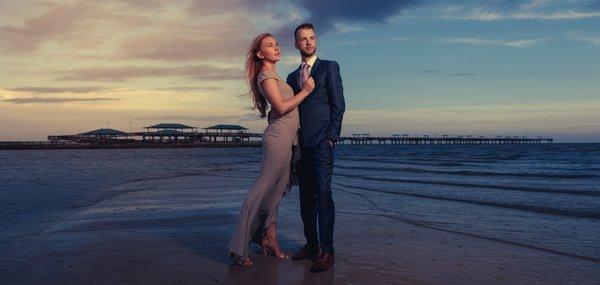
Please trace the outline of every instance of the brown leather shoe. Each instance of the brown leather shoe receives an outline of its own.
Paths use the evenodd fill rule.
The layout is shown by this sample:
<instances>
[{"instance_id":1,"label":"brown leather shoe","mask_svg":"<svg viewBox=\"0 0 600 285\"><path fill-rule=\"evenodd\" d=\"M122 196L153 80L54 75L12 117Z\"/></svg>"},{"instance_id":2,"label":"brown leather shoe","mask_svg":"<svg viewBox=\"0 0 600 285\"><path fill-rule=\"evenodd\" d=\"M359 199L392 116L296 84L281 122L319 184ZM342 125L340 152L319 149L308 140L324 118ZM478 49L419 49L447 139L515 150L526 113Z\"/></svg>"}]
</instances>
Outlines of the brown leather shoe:
<instances>
[{"instance_id":1,"label":"brown leather shoe","mask_svg":"<svg viewBox=\"0 0 600 285\"><path fill-rule=\"evenodd\" d=\"M312 267L310 268L310 272L321 272L329 270L333 265L335 258L334 254L332 253L322 252L319 257L314 263Z\"/></svg>"},{"instance_id":2,"label":"brown leather shoe","mask_svg":"<svg viewBox=\"0 0 600 285\"><path fill-rule=\"evenodd\" d=\"M319 255L321 249L317 246L316 248L312 249L308 247L305 245L300 251L292 256L292 260L301 260L308 259L312 261L315 261Z\"/></svg>"}]
</instances>

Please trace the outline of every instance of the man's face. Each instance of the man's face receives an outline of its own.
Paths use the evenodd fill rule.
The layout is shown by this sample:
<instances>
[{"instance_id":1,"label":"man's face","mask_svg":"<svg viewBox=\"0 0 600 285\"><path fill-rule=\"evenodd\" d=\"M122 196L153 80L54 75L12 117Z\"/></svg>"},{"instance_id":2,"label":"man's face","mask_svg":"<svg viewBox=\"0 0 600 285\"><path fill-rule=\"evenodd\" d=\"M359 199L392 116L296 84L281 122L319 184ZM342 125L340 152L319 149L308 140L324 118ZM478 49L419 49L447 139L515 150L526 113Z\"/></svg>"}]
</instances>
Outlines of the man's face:
<instances>
[{"instance_id":1,"label":"man's face","mask_svg":"<svg viewBox=\"0 0 600 285\"><path fill-rule=\"evenodd\" d=\"M309 57L313 55L316 51L317 43L316 35L312 29L301 29L297 31L296 36L295 46L300 52L304 57Z\"/></svg>"}]
</instances>

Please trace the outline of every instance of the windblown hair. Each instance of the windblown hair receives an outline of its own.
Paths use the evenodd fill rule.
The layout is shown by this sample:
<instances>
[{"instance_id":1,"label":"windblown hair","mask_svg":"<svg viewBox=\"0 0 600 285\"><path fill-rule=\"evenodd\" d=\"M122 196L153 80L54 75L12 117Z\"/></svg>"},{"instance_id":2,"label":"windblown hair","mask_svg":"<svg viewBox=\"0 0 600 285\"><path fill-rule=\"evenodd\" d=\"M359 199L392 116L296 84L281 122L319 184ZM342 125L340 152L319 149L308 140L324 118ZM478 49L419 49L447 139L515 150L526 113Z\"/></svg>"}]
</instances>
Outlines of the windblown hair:
<instances>
[{"instance_id":1,"label":"windblown hair","mask_svg":"<svg viewBox=\"0 0 600 285\"><path fill-rule=\"evenodd\" d=\"M274 37L268 33L262 33L253 40L247 55L245 66L245 74L248 85L250 89L248 95L252 98L254 105L253 109L259 110L261 119L266 117L266 111L268 103L265 97L261 95L258 86L257 78L260 71L263 65L262 60L257 56L257 52L260 51L261 45L264 38L270 37Z\"/></svg>"}]
</instances>

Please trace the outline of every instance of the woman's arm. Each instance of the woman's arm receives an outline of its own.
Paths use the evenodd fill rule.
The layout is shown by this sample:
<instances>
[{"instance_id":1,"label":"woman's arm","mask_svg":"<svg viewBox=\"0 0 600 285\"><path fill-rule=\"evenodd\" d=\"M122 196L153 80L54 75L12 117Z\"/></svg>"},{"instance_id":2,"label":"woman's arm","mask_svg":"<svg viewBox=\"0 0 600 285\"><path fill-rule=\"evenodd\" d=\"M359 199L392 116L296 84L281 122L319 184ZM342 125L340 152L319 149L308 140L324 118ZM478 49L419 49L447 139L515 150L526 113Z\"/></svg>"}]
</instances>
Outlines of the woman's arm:
<instances>
[{"instance_id":1,"label":"woman's arm","mask_svg":"<svg viewBox=\"0 0 600 285\"><path fill-rule=\"evenodd\" d=\"M279 90L277 84L277 80L273 78L268 78L262 81L261 84L263 88L266 93L265 95L272 107L277 113L282 115L287 113L291 111L295 108L311 93L315 86L314 80L311 76L304 84L302 90L294 96L288 99L284 99Z\"/></svg>"}]
</instances>

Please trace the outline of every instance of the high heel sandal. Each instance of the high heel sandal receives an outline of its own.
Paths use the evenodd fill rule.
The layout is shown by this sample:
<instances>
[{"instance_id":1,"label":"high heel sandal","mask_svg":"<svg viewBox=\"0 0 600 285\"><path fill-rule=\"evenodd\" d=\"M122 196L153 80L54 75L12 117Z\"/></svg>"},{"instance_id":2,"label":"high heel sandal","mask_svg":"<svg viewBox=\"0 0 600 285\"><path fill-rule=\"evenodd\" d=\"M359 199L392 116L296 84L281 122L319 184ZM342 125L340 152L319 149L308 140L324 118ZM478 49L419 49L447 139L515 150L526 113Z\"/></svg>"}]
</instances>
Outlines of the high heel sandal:
<instances>
[{"instance_id":1,"label":"high heel sandal","mask_svg":"<svg viewBox=\"0 0 600 285\"><path fill-rule=\"evenodd\" d=\"M279 255L275 254L275 250L273 248L271 244L262 242L264 243L261 243L262 250L262 254L266 256L271 256L282 259L288 259L290 256L284 252L282 250Z\"/></svg>"},{"instance_id":2,"label":"high heel sandal","mask_svg":"<svg viewBox=\"0 0 600 285\"><path fill-rule=\"evenodd\" d=\"M238 255L232 252L230 252L229 255L230 258L233 258L235 264L245 267L249 267L253 265L253 263L251 259L247 257Z\"/></svg>"}]
</instances>

